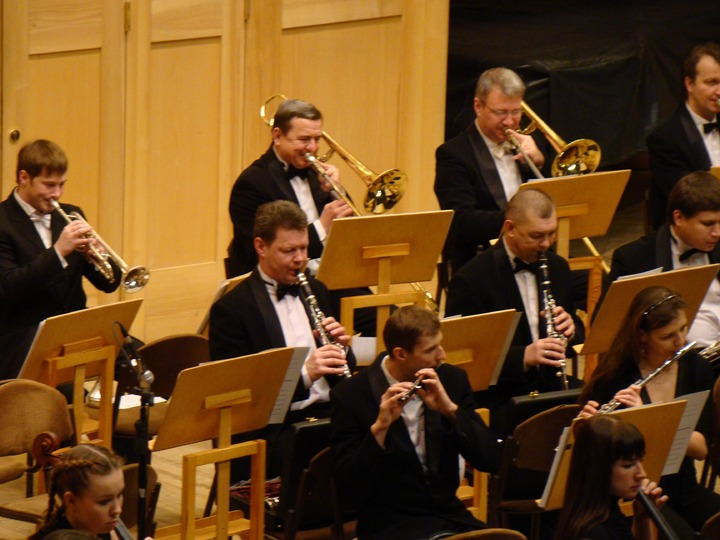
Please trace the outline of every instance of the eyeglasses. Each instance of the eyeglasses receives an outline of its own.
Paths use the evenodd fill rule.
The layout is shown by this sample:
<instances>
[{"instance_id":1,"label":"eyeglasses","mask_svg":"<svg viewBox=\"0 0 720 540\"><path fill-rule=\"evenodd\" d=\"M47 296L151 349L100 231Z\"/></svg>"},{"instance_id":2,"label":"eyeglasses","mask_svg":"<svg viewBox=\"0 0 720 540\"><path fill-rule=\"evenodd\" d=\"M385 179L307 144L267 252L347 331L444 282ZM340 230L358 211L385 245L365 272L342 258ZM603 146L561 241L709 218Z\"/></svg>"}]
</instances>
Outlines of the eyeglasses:
<instances>
[{"instance_id":1,"label":"eyeglasses","mask_svg":"<svg viewBox=\"0 0 720 540\"><path fill-rule=\"evenodd\" d=\"M490 113L494 115L497 119L502 119L508 116L515 118L519 118L523 112L521 108L517 109L509 110L497 110L489 108L485 102L482 102Z\"/></svg>"},{"instance_id":2,"label":"eyeglasses","mask_svg":"<svg viewBox=\"0 0 720 540\"><path fill-rule=\"evenodd\" d=\"M675 294L671 294L659 301L649 307L643 312L641 317L644 318L651 312L666 302L670 300L678 297L679 296Z\"/></svg>"}]
</instances>

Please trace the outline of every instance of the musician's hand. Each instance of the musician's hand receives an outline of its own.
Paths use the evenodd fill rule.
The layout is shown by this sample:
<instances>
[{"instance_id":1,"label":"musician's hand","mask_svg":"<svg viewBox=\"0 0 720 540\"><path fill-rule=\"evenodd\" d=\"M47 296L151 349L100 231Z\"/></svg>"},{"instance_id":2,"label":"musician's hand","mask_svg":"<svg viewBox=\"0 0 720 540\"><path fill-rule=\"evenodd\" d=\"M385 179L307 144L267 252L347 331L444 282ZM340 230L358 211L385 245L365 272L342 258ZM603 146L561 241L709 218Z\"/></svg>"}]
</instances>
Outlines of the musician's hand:
<instances>
[{"instance_id":1,"label":"musician's hand","mask_svg":"<svg viewBox=\"0 0 720 540\"><path fill-rule=\"evenodd\" d=\"M418 395L429 409L434 410L438 412L452 421L455 419L455 413L458 407L448 396L434 368L424 368L415 373L416 378L423 377L422 382L422 388L418 390Z\"/></svg>"},{"instance_id":2,"label":"musician's hand","mask_svg":"<svg viewBox=\"0 0 720 540\"><path fill-rule=\"evenodd\" d=\"M641 390L641 387L636 385L632 385L629 387L618 391L613 397L622 404L629 408L644 405L640 394Z\"/></svg>"},{"instance_id":3,"label":"musician's hand","mask_svg":"<svg viewBox=\"0 0 720 540\"><path fill-rule=\"evenodd\" d=\"M335 200L325 205L319 219L326 232L329 231L335 219L349 216L353 214L352 208L343 200Z\"/></svg>"},{"instance_id":4,"label":"musician's hand","mask_svg":"<svg viewBox=\"0 0 720 540\"><path fill-rule=\"evenodd\" d=\"M525 369L535 366L542 365L548 365L556 367L561 367L561 363L565 358L565 346L562 340L555 338L547 337L536 341L526 347L523 360Z\"/></svg>"},{"instance_id":5,"label":"musician's hand","mask_svg":"<svg viewBox=\"0 0 720 540\"><path fill-rule=\"evenodd\" d=\"M662 494L662 489L654 482L645 479L641 488L644 492L658 509L662 507L668 500L668 496ZM650 517L646 509L637 497L633 503L633 507L634 515L639 518L648 518Z\"/></svg>"},{"instance_id":6,"label":"musician's hand","mask_svg":"<svg viewBox=\"0 0 720 540\"><path fill-rule=\"evenodd\" d=\"M394 422L399 418L406 402L401 402L400 397L412 388L412 383L408 382L402 382L391 385L381 397L378 415L374 423L370 429L373 435L380 446L384 448L385 437L390 426Z\"/></svg>"},{"instance_id":7,"label":"musician's hand","mask_svg":"<svg viewBox=\"0 0 720 540\"><path fill-rule=\"evenodd\" d=\"M54 245L55 250L63 257L67 257L72 251L78 250L82 251L87 249L91 240L85 237L93 230L91 226L85 222L79 220L75 220L65 226Z\"/></svg>"},{"instance_id":8,"label":"musician's hand","mask_svg":"<svg viewBox=\"0 0 720 540\"><path fill-rule=\"evenodd\" d=\"M554 326L556 331L563 334L569 340L575 333L575 327L574 322L570 314L564 310L563 306L556 306L553 312ZM546 315L544 310L539 314L544 317Z\"/></svg>"},{"instance_id":9,"label":"musician's hand","mask_svg":"<svg viewBox=\"0 0 720 540\"><path fill-rule=\"evenodd\" d=\"M332 317L326 317L323 321L323 326L327 333L329 333L334 341L344 346L348 346L350 342L350 336L347 335L344 326L338 321L337 321ZM314 329L313 333L317 336L318 332Z\"/></svg>"},{"instance_id":10,"label":"musician's hand","mask_svg":"<svg viewBox=\"0 0 720 540\"><path fill-rule=\"evenodd\" d=\"M322 166L328 174L337 187L342 187L339 176L339 169L335 165L328 163L321 163ZM321 187L324 191L328 192L333 188L330 184L322 175L318 174L318 178Z\"/></svg>"},{"instance_id":11,"label":"musician's hand","mask_svg":"<svg viewBox=\"0 0 720 540\"><path fill-rule=\"evenodd\" d=\"M598 402L591 400L590 399L578 414L577 417L580 418L588 418L597 414L600 406Z\"/></svg>"},{"instance_id":12,"label":"musician's hand","mask_svg":"<svg viewBox=\"0 0 720 540\"><path fill-rule=\"evenodd\" d=\"M305 364L308 375L313 382L326 375L342 375L344 372L344 367L347 363L344 350L336 345L325 345L313 351L305 361Z\"/></svg>"},{"instance_id":13,"label":"musician's hand","mask_svg":"<svg viewBox=\"0 0 720 540\"><path fill-rule=\"evenodd\" d=\"M520 144L523 151L528 157L538 168L544 166L545 158L538 148L532 136L519 134L515 131L512 131ZM521 152L518 151L514 158L517 161L525 162Z\"/></svg>"}]
</instances>

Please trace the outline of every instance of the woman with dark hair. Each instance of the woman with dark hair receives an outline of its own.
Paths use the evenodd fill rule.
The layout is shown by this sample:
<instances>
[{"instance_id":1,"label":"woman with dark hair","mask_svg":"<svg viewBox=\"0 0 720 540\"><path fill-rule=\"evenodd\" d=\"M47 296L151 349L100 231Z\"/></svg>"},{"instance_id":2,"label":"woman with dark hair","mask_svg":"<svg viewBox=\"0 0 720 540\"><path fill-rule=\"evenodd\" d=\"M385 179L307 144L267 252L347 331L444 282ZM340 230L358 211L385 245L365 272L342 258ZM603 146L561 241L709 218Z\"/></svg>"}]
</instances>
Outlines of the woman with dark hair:
<instances>
[{"instance_id":1,"label":"woman with dark hair","mask_svg":"<svg viewBox=\"0 0 720 540\"><path fill-rule=\"evenodd\" d=\"M630 500L635 498L641 488L658 506L667 500L655 483L647 483L642 463L645 452L645 444L642 434L635 426L619 418L609 415L601 415L588 418L575 424L575 440L565 495L565 503L560 514L558 530L555 536L556 540L610 540L651 540L656 538L655 529L646 511L636 499L634 505L634 536L632 522L621 511L618 504L621 499Z\"/></svg>"},{"instance_id":2,"label":"woman with dark hair","mask_svg":"<svg viewBox=\"0 0 720 540\"><path fill-rule=\"evenodd\" d=\"M686 303L677 293L658 286L645 289L636 295L622 324L617 337L608 352L603 355L591 379L584 388L579 402L586 404L581 415L589 416L597 413L600 405L616 398L625 408L650 403L667 402L677 397L699 391L712 389L713 381L712 371L707 361L696 353L691 352L665 370L642 388L632 383L647 376L685 345L688 323L685 312ZM700 531L705 521L720 511L720 496L701 486L697 482L694 461L705 459L712 432L712 404L709 396L695 430L691 435L685 458L678 473L664 476L659 483L669 500L663 512L674 529L683 538L692 538L695 531Z\"/></svg>"}]
</instances>

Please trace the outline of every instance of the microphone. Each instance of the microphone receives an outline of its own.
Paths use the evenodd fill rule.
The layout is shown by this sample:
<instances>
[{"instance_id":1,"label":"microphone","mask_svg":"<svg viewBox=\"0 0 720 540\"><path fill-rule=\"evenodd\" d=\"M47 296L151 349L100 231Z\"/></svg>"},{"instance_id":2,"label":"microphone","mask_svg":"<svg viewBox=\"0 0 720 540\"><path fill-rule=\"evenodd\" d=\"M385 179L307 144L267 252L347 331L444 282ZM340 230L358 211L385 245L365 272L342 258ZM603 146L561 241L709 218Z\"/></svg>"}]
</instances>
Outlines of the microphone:
<instances>
[{"instance_id":1,"label":"microphone","mask_svg":"<svg viewBox=\"0 0 720 540\"><path fill-rule=\"evenodd\" d=\"M130 364L136 371L138 375L138 379L141 389L147 389L154 381L154 375L150 370L146 370L143 365L141 355L140 355L134 340L122 323L116 321L124 338L123 349L129 357Z\"/></svg>"}]
</instances>

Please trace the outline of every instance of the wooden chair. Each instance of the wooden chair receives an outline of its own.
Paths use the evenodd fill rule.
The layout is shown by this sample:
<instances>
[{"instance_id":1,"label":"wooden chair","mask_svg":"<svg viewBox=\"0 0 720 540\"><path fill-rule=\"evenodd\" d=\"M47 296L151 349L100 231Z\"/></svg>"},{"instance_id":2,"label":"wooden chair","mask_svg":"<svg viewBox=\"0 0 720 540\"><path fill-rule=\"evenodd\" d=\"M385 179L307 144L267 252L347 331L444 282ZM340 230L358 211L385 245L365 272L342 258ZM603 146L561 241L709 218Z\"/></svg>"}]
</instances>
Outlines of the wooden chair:
<instances>
[{"instance_id":1,"label":"wooden chair","mask_svg":"<svg viewBox=\"0 0 720 540\"><path fill-rule=\"evenodd\" d=\"M493 528L457 534L446 538L446 540L468 540L472 539L495 540L527 540L526 536L519 532L511 529Z\"/></svg>"},{"instance_id":2,"label":"wooden chair","mask_svg":"<svg viewBox=\"0 0 720 540\"><path fill-rule=\"evenodd\" d=\"M718 378L715 383L713 388L712 397L715 409L714 414L714 421L712 439L709 443L709 451L704 463L700 479L700 484L714 491L720 469L720 378Z\"/></svg>"},{"instance_id":3,"label":"wooden chair","mask_svg":"<svg viewBox=\"0 0 720 540\"><path fill-rule=\"evenodd\" d=\"M518 425L510 436L504 441L499 471L492 477L490 488L489 519L491 525L499 522L501 527L508 527L508 514L531 514L531 540L537 540L540 535L540 517L544 509L539 507L534 493L533 498L512 499L506 498L509 489L511 475L547 473L550 471L559 439L564 428L569 426L580 410L580 405L560 405L536 415Z\"/></svg>"},{"instance_id":4,"label":"wooden chair","mask_svg":"<svg viewBox=\"0 0 720 540\"><path fill-rule=\"evenodd\" d=\"M58 390L47 385L30 380L16 379L0 382L0 457L0 483L8 482L39 470L39 466L33 464L34 460L29 459L26 465L14 457L22 454L31 455L35 438L41 432L50 430L55 432L60 440L67 442L74 434L66 399ZM0 516L28 522L38 522L38 516L31 512L25 512L10 505L0 506ZM33 478L29 475L26 496L30 497L32 493Z\"/></svg>"},{"instance_id":5,"label":"wooden chair","mask_svg":"<svg viewBox=\"0 0 720 540\"><path fill-rule=\"evenodd\" d=\"M720 538L720 512L706 521L701 531L700 538L706 540L715 540Z\"/></svg>"},{"instance_id":6,"label":"wooden chair","mask_svg":"<svg viewBox=\"0 0 720 540\"><path fill-rule=\"evenodd\" d=\"M185 369L209 361L209 347L207 338L196 334L178 334L159 339L141 346L138 351L142 359L145 369L152 371L155 377L151 390L155 396L169 399L175 386L178 374ZM131 368L118 370L116 377L118 383L115 398L115 409L114 446L123 449L122 453L132 455L130 448L135 435L135 422L139 417L139 407L119 409L120 399L124 393L138 393L136 372ZM156 435L159 427L165 417L167 403L158 403L150 409L148 433L150 437Z\"/></svg>"}]
</instances>

